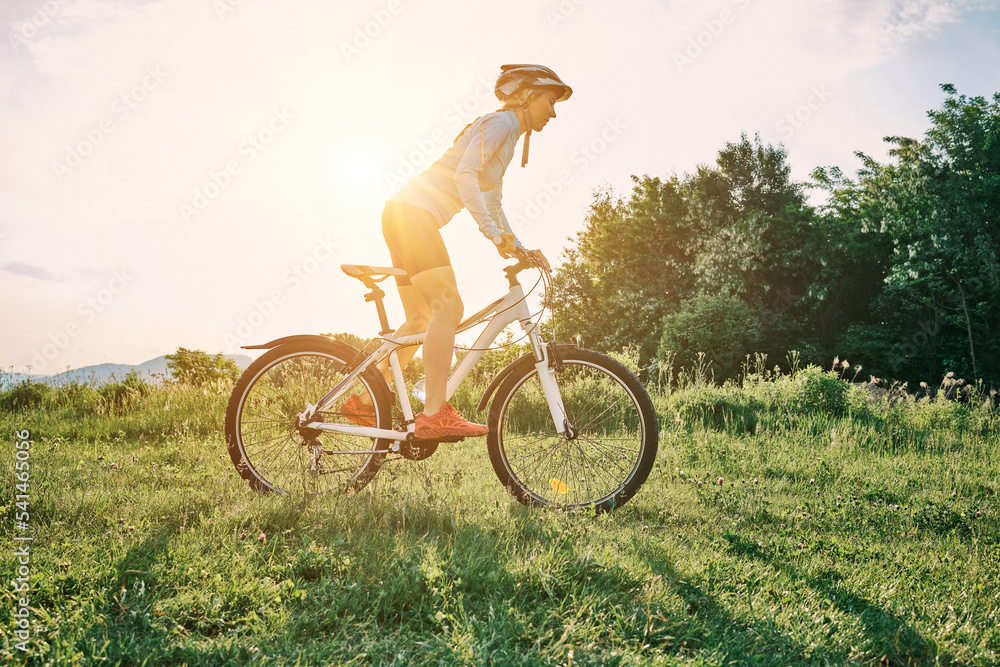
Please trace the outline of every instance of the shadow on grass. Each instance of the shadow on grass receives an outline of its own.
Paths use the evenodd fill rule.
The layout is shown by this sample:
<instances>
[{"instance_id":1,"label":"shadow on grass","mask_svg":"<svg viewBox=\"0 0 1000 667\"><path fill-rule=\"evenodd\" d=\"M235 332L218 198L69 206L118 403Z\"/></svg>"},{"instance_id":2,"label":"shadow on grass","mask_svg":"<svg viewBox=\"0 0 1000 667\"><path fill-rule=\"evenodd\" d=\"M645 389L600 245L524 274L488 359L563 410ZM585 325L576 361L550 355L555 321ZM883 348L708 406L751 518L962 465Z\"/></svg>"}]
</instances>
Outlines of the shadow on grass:
<instances>
[{"instance_id":1,"label":"shadow on grass","mask_svg":"<svg viewBox=\"0 0 1000 667\"><path fill-rule=\"evenodd\" d=\"M274 548L255 539L259 528L280 536L286 527L294 527L305 509L304 505L281 501L235 515L209 498L187 498L179 514L158 517L145 535L117 559L102 609L96 609L99 619L77 635L74 648L92 660L144 664L246 664L254 660L254 644L273 619L282 616L283 604L274 603L294 590L280 579L288 573L272 566Z\"/></svg>"},{"instance_id":2,"label":"shadow on grass","mask_svg":"<svg viewBox=\"0 0 1000 667\"><path fill-rule=\"evenodd\" d=\"M756 541L731 533L726 535L730 553L737 557L745 557L766 565L794 580L803 582L838 610L859 620L864 627L873 652L866 659L892 665L922 664L940 657L945 664L951 661L949 657L938 652L935 644L922 636L911 626L894 613L851 591L839 571L825 570L820 575L804 574L788 559L787 554L778 554L775 550L758 545ZM829 656L834 662L847 660L845 655Z\"/></svg>"},{"instance_id":3,"label":"shadow on grass","mask_svg":"<svg viewBox=\"0 0 1000 667\"><path fill-rule=\"evenodd\" d=\"M846 659L842 652L820 648L809 649L790 636L787 629L777 626L772 620L755 616L752 620L735 617L708 589L706 584L695 583L699 577L687 575L663 563L669 563L669 558L661 546L650 545L640 553L650 569L670 582L674 593L684 601L686 616L683 620L673 619L678 629L674 631L678 636L677 643L685 642L684 646L678 646L678 653L690 659L702 652L725 657L734 664L781 665L813 663L826 664L842 664Z\"/></svg>"}]
</instances>

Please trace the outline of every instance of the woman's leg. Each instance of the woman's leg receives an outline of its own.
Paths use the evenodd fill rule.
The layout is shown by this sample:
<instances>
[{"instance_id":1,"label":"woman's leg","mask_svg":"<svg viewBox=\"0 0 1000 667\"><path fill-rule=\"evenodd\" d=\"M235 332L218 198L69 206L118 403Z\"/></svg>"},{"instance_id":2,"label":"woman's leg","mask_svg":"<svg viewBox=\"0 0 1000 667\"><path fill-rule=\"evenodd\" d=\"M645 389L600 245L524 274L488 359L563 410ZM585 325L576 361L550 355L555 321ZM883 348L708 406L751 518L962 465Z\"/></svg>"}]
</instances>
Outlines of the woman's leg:
<instances>
[{"instance_id":1,"label":"woman's leg","mask_svg":"<svg viewBox=\"0 0 1000 667\"><path fill-rule=\"evenodd\" d=\"M426 331L431 315L431 310L417 288L410 284L397 286L406 319L403 325L396 329L393 334L396 337L422 333ZM397 356L401 368L406 368L419 346L415 345L402 348L397 351ZM393 382L392 373L388 363L388 358L378 363L378 368L387 382L392 386Z\"/></svg>"},{"instance_id":2,"label":"woman's leg","mask_svg":"<svg viewBox=\"0 0 1000 667\"><path fill-rule=\"evenodd\" d=\"M425 389L424 414L430 416L439 412L446 399L448 377L453 353L456 330L462 319L464 307L460 297L454 272L451 266L444 266L426 270L410 277L412 284L430 310L423 347L423 358L425 369Z\"/></svg>"}]
</instances>

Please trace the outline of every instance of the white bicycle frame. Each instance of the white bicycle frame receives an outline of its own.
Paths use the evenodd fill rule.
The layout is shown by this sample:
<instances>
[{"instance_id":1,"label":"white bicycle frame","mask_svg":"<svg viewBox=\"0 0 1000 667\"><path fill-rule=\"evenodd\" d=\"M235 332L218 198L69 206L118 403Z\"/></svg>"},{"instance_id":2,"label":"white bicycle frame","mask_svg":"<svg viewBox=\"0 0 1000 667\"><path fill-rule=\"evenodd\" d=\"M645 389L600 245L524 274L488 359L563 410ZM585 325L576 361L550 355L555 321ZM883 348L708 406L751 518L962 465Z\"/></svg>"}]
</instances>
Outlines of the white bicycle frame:
<instances>
[{"instance_id":1,"label":"white bicycle frame","mask_svg":"<svg viewBox=\"0 0 1000 667\"><path fill-rule=\"evenodd\" d=\"M397 337L383 335L383 344L350 372L340 383L314 405L308 405L305 411L299 415L299 425L307 428L394 441L407 440L415 431L414 417L397 353L401 348L422 343L426 333ZM518 321L530 340L536 362L535 366L551 415L556 432L562 435L565 431L566 415L553 370L550 366L547 347L542 341L538 325L532 321L522 286L513 278L507 296L488 306L459 325L458 332L465 331L493 316L468 353L455 368L447 383L446 399L451 397L497 337L509 324ZM405 432L350 424L333 424L314 420L316 416L341 399L356 378L374 363L387 357L406 426ZM342 453L370 454L374 450L336 451Z\"/></svg>"}]
</instances>

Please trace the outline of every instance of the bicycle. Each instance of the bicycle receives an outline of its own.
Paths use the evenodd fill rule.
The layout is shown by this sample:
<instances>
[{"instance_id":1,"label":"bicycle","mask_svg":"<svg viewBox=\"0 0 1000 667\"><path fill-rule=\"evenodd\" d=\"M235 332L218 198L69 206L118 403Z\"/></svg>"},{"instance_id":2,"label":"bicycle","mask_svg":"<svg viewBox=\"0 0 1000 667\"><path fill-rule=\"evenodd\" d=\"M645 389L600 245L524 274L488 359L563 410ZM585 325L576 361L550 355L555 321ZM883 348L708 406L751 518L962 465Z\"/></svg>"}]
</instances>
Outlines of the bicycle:
<instances>
[{"instance_id":1,"label":"bicycle","mask_svg":"<svg viewBox=\"0 0 1000 667\"><path fill-rule=\"evenodd\" d=\"M622 505L638 491L652 469L658 446L658 424L650 397L638 379L622 364L604 354L573 345L542 342L539 323L534 321L517 274L528 268L539 268L539 281L550 287L550 273L519 252L517 263L503 268L510 288L507 294L466 319L457 328L461 332L488 321L487 326L450 375L446 394L450 398L500 333L511 323L519 321L532 350L509 364L490 382L476 408L480 412L489 404L487 445L491 464L501 483L523 504L609 510ZM406 272L390 267L344 264L342 270L368 287L365 302L374 302L379 316L381 346L367 355L347 343L320 335L294 335L243 348L269 350L248 367L235 386L227 408L225 433L230 457L242 477L257 491L285 493L299 488L307 494L356 491L368 484L386 461L424 459L436 451L440 442L454 442L462 439L419 440L414 437L414 416L396 350L422 342L424 334L396 337L388 323L379 281ZM371 425L358 424L336 409L350 393L367 393L376 412ZM392 374L394 393L375 365L386 357Z\"/></svg>"}]
</instances>

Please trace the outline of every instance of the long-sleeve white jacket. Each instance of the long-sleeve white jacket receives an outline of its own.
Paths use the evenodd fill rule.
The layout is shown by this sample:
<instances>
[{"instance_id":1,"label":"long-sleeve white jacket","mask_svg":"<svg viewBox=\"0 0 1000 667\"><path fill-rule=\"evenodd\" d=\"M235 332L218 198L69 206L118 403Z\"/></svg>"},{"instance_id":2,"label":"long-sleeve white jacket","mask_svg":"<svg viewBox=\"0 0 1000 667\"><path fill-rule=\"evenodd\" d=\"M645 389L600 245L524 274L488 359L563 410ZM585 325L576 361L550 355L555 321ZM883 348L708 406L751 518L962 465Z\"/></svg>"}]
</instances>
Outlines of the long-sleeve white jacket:
<instances>
[{"instance_id":1,"label":"long-sleeve white jacket","mask_svg":"<svg viewBox=\"0 0 1000 667\"><path fill-rule=\"evenodd\" d=\"M401 188L390 200L415 205L430 211L442 228L463 208L468 209L484 236L491 239L505 231L512 232L502 208L502 178L513 156L520 133L520 126L515 111L499 111L484 115L471 124L443 156Z\"/></svg>"}]
</instances>

